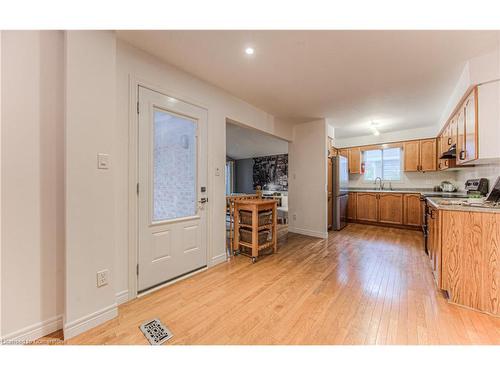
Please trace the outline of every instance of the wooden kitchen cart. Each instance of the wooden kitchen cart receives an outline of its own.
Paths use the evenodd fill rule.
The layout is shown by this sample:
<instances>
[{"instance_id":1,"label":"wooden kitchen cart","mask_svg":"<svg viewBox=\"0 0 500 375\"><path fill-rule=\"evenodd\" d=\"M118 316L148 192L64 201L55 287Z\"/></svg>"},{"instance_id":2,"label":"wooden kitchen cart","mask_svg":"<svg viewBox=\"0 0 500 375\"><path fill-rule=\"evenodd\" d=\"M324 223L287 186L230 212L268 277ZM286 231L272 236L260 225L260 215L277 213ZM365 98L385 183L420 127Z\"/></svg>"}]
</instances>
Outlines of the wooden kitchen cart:
<instances>
[{"instance_id":1,"label":"wooden kitchen cart","mask_svg":"<svg viewBox=\"0 0 500 375\"><path fill-rule=\"evenodd\" d=\"M251 249L251 254L252 262L255 263L259 254L259 251L272 247L273 249L273 253L277 253L277 201L273 199L254 199L244 200L245 199L234 201L234 244L233 249L238 252L242 246ZM272 213L271 223L259 226L259 213L264 211L271 211ZM263 243L258 243L259 231L264 229L271 229L271 240ZM252 236L252 242L247 242L241 241L240 236L240 228L251 230ZM240 222L241 211L250 211L252 216L251 224L245 224Z\"/></svg>"}]
</instances>

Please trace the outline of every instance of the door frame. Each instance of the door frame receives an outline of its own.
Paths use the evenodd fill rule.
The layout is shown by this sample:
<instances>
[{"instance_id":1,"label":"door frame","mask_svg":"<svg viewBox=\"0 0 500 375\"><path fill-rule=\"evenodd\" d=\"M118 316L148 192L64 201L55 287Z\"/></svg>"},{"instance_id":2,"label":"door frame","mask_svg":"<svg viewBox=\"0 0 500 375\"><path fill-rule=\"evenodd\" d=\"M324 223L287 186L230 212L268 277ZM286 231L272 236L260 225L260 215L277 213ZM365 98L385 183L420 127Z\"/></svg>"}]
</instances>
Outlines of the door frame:
<instances>
[{"instance_id":1,"label":"door frame","mask_svg":"<svg viewBox=\"0 0 500 375\"><path fill-rule=\"evenodd\" d=\"M138 233L139 229L137 184L138 180L138 154L139 140L138 136L139 126L139 117L137 104L139 99L139 86L166 96L172 97L203 109L207 111L207 133L206 145L207 159L207 185L209 201L213 201L211 188L209 168L209 160L208 155L210 150L208 139L209 113L207 106L191 98L174 91L165 89L154 84L149 81L133 75L129 75L129 110L128 117L129 121L128 148L128 274L128 301L138 297L138 279L137 275L138 253ZM211 245L210 241L211 221L211 214L210 203L205 207L206 215L206 246L207 266L201 270L208 268ZM144 293L144 295L190 276L191 274L187 275L163 284Z\"/></svg>"}]
</instances>

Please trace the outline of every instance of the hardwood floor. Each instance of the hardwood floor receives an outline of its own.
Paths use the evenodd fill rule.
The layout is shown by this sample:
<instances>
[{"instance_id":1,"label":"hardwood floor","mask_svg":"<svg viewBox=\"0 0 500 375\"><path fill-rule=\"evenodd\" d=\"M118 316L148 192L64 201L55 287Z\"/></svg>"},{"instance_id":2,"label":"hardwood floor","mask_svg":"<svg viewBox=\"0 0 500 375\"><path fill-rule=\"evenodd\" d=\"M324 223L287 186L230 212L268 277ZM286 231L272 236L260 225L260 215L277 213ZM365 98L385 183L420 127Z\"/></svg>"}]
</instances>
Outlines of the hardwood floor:
<instances>
[{"instance_id":1,"label":"hardwood floor","mask_svg":"<svg viewBox=\"0 0 500 375\"><path fill-rule=\"evenodd\" d=\"M500 319L450 304L435 288L428 259L423 252L422 236L420 232L350 223L343 231L330 233L328 241L294 234L280 239L279 254L267 256L253 265L247 257L238 257L195 276L120 306L119 317L66 342L68 344L148 344L137 326L147 320L158 316L175 334L168 344L500 344Z\"/></svg>"}]
</instances>

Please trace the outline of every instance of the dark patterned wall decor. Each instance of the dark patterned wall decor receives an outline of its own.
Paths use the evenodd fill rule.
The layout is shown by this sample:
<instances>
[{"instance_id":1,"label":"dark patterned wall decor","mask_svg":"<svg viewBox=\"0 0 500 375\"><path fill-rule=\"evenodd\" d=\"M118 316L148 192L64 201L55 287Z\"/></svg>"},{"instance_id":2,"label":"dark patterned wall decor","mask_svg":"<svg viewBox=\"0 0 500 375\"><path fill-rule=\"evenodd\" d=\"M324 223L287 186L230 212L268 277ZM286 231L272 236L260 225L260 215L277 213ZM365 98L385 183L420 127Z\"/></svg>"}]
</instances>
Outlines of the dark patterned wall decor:
<instances>
[{"instance_id":1,"label":"dark patterned wall decor","mask_svg":"<svg viewBox=\"0 0 500 375\"><path fill-rule=\"evenodd\" d=\"M257 186L261 186L262 190L281 191L288 191L288 154L280 154L282 155L277 155L254 158L253 173L253 182L254 190Z\"/></svg>"}]
</instances>

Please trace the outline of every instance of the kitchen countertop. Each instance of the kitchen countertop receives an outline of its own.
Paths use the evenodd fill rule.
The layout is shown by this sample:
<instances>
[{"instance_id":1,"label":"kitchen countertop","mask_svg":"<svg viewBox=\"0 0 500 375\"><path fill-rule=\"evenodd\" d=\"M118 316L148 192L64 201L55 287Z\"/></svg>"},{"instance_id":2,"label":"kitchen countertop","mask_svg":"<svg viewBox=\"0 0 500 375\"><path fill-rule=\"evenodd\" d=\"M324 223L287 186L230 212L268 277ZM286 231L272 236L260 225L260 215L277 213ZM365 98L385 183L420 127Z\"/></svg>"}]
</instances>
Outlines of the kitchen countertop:
<instances>
[{"instance_id":1,"label":"kitchen countertop","mask_svg":"<svg viewBox=\"0 0 500 375\"><path fill-rule=\"evenodd\" d=\"M430 189L421 188L423 189L416 188L410 189L400 189L402 188L390 190L386 189L382 190L365 188L350 188L346 190L349 192L363 192L386 193L396 193L417 194L421 194L425 196L441 195L442 194L461 196L467 194L464 192L436 192Z\"/></svg>"},{"instance_id":2,"label":"kitchen countertop","mask_svg":"<svg viewBox=\"0 0 500 375\"><path fill-rule=\"evenodd\" d=\"M494 207L482 207L462 205L458 205L442 204L443 201L455 201L460 199L433 197L426 197L427 202L432 206L437 209L441 210L456 211L478 212L485 213L496 213L500 214L500 206Z\"/></svg>"}]
</instances>

